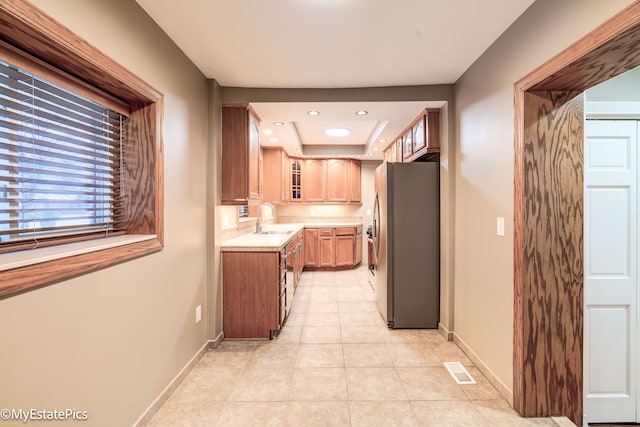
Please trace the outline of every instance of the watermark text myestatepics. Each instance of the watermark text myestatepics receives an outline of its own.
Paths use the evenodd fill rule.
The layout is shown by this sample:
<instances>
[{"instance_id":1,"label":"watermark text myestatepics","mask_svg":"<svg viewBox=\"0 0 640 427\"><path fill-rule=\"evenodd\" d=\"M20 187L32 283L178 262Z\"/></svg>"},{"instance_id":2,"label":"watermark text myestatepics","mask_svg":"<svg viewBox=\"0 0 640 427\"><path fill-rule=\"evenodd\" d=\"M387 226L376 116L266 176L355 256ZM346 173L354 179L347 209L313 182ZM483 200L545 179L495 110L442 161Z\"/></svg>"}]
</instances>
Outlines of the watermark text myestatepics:
<instances>
[{"instance_id":1,"label":"watermark text myestatepics","mask_svg":"<svg viewBox=\"0 0 640 427\"><path fill-rule=\"evenodd\" d=\"M5 408L0 410L0 421L21 421L24 423L31 421L86 421L88 418L88 412L86 411L68 408L59 410L59 409L50 410L44 409L37 409L33 408L29 409L11 409Z\"/></svg>"}]
</instances>

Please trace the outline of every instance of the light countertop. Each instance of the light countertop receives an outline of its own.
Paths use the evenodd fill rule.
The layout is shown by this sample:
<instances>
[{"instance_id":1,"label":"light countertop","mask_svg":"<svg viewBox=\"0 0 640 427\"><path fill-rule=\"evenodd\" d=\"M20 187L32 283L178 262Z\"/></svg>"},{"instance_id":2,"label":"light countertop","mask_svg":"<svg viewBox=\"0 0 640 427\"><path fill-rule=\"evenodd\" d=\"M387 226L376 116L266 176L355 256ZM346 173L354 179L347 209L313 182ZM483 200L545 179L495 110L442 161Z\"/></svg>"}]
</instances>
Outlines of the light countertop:
<instances>
[{"instance_id":1,"label":"light countertop","mask_svg":"<svg viewBox=\"0 0 640 427\"><path fill-rule=\"evenodd\" d=\"M299 231L305 228L326 228L355 227L362 226L362 222L341 222L337 223L295 223L271 224L263 226L263 231L277 232L273 234L256 234L253 232L221 242L221 252L269 252L278 251L285 247L287 243L295 237Z\"/></svg>"}]
</instances>

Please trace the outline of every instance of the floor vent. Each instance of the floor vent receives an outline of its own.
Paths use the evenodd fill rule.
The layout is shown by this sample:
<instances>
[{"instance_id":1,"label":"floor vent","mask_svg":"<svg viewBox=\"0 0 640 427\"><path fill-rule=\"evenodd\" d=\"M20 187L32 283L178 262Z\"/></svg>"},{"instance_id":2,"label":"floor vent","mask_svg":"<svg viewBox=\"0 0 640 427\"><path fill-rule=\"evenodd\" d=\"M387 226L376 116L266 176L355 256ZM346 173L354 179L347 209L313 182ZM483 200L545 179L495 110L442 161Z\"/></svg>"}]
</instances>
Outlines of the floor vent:
<instances>
[{"instance_id":1,"label":"floor vent","mask_svg":"<svg viewBox=\"0 0 640 427\"><path fill-rule=\"evenodd\" d=\"M456 382L458 384L464 385L467 384L476 384L476 382L465 368L460 362L444 362L444 365Z\"/></svg>"}]
</instances>

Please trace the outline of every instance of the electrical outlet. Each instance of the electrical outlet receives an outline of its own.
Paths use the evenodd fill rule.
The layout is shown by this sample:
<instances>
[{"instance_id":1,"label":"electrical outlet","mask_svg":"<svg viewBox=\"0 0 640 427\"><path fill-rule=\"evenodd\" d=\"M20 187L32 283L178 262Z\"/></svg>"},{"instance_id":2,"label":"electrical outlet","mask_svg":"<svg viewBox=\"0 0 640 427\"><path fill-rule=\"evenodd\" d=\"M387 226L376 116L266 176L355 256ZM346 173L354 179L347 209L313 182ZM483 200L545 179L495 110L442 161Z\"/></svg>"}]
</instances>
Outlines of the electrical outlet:
<instances>
[{"instance_id":1,"label":"electrical outlet","mask_svg":"<svg viewBox=\"0 0 640 427\"><path fill-rule=\"evenodd\" d=\"M505 226L503 217L498 217L497 220L497 236L501 236L503 237L505 232L504 229Z\"/></svg>"},{"instance_id":2,"label":"electrical outlet","mask_svg":"<svg viewBox=\"0 0 640 427\"><path fill-rule=\"evenodd\" d=\"M198 305L195 310L195 322L196 324L200 322L201 320L201 314L202 316L201 309L201 305Z\"/></svg>"}]
</instances>

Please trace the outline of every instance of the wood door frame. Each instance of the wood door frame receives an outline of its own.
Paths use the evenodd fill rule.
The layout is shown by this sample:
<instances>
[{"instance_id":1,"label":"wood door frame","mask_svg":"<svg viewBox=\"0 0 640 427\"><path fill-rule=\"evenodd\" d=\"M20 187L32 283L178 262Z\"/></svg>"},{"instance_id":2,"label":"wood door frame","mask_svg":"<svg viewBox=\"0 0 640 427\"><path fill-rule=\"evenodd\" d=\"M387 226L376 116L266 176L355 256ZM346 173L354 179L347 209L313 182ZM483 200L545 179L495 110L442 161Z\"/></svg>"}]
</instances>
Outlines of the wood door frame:
<instances>
[{"instance_id":1,"label":"wood door frame","mask_svg":"<svg viewBox=\"0 0 640 427\"><path fill-rule=\"evenodd\" d=\"M535 69L514 85L515 118L514 221L514 333L513 406L523 417L566 416L578 425L583 423L583 281L584 273L583 250L583 104L582 91L640 65L640 2L637 1L556 56Z\"/></svg>"}]
</instances>

